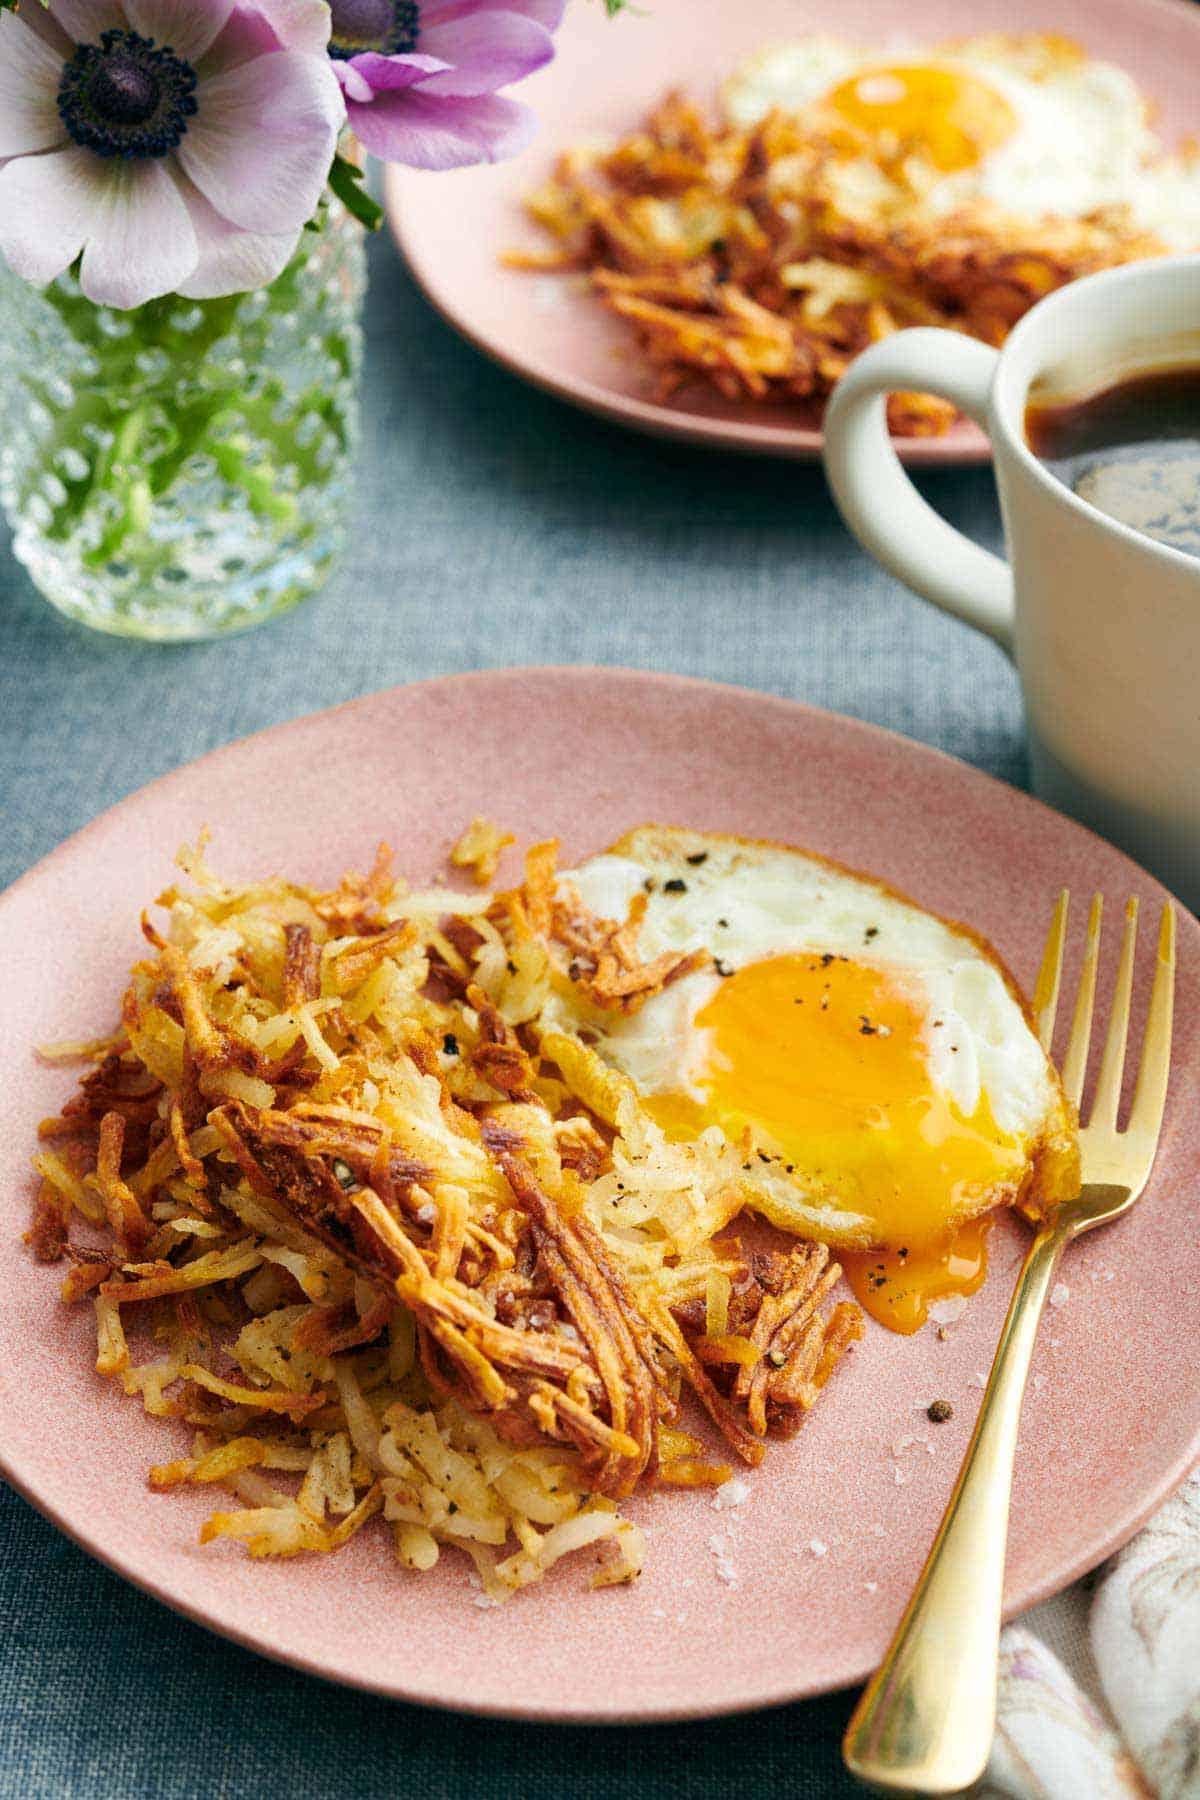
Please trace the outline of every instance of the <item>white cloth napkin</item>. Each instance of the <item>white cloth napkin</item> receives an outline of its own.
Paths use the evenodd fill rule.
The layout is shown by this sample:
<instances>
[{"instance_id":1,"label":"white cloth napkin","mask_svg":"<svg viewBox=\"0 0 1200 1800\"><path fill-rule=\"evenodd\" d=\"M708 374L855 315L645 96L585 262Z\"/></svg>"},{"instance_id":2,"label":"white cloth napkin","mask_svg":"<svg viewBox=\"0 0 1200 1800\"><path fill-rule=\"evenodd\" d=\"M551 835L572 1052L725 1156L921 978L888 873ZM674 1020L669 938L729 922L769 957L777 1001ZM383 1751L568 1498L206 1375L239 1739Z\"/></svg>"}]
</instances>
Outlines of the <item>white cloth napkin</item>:
<instances>
[{"instance_id":1,"label":"white cloth napkin","mask_svg":"<svg viewBox=\"0 0 1200 1800\"><path fill-rule=\"evenodd\" d=\"M1076 1586L1002 1634L997 1740L979 1800L1183 1800L1200 1800L1200 1474L1197 1470L1154 1519L1102 1572L1093 1587Z\"/></svg>"}]
</instances>

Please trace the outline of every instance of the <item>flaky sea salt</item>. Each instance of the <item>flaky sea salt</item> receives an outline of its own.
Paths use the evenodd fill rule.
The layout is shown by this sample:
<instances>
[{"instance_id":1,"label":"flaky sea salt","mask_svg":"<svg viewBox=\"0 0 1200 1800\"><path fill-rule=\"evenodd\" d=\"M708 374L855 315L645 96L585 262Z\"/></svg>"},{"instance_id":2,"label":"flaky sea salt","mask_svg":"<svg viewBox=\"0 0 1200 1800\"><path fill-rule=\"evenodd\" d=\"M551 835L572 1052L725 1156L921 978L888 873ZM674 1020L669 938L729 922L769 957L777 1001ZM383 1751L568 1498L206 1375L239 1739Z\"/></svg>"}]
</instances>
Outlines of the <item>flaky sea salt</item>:
<instances>
[{"instance_id":1,"label":"flaky sea salt","mask_svg":"<svg viewBox=\"0 0 1200 1800\"><path fill-rule=\"evenodd\" d=\"M960 1293L933 1301L928 1308L928 1317L937 1325L948 1326L957 1322L966 1310L967 1298Z\"/></svg>"},{"instance_id":2,"label":"flaky sea salt","mask_svg":"<svg viewBox=\"0 0 1200 1800\"><path fill-rule=\"evenodd\" d=\"M987 1377L985 1373L977 1370L969 1379L968 1384L985 1390L987 1386Z\"/></svg>"},{"instance_id":3,"label":"flaky sea salt","mask_svg":"<svg viewBox=\"0 0 1200 1800\"><path fill-rule=\"evenodd\" d=\"M876 1592L878 1588L878 1582L873 1580L866 1580L863 1585L866 1592L872 1594Z\"/></svg>"},{"instance_id":4,"label":"flaky sea salt","mask_svg":"<svg viewBox=\"0 0 1200 1800\"><path fill-rule=\"evenodd\" d=\"M896 1460L911 1450L923 1449L928 1453L932 1453L933 1447L929 1440L925 1437L912 1434L905 1434L894 1442L891 1448L891 1454Z\"/></svg>"},{"instance_id":5,"label":"flaky sea salt","mask_svg":"<svg viewBox=\"0 0 1200 1800\"><path fill-rule=\"evenodd\" d=\"M886 1528L881 1524L877 1523L870 1528L872 1535L881 1539L887 1536Z\"/></svg>"},{"instance_id":6,"label":"flaky sea salt","mask_svg":"<svg viewBox=\"0 0 1200 1800\"><path fill-rule=\"evenodd\" d=\"M739 1477L734 1477L720 1486L713 1495L712 1505L714 1509L720 1511L738 1507L748 1498L752 1490L749 1482Z\"/></svg>"},{"instance_id":7,"label":"flaky sea salt","mask_svg":"<svg viewBox=\"0 0 1200 1800\"><path fill-rule=\"evenodd\" d=\"M1060 1280L1055 1285L1049 1296L1048 1303L1052 1308L1059 1308L1068 1301L1070 1294L1069 1286Z\"/></svg>"},{"instance_id":8,"label":"flaky sea salt","mask_svg":"<svg viewBox=\"0 0 1200 1800\"><path fill-rule=\"evenodd\" d=\"M822 1558L828 1553L828 1545L821 1539L814 1537L809 1543L808 1548L813 1556L818 1558Z\"/></svg>"},{"instance_id":9,"label":"flaky sea salt","mask_svg":"<svg viewBox=\"0 0 1200 1800\"><path fill-rule=\"evenodd\" d=\"M730 1542L724 1534L718 1533L709 1537L708 1545L716 1560L715 1572L718 1578L730 1585L736 1585L738 1580L737 1570L729 1556Z\"/></svg>"}]
</instances>

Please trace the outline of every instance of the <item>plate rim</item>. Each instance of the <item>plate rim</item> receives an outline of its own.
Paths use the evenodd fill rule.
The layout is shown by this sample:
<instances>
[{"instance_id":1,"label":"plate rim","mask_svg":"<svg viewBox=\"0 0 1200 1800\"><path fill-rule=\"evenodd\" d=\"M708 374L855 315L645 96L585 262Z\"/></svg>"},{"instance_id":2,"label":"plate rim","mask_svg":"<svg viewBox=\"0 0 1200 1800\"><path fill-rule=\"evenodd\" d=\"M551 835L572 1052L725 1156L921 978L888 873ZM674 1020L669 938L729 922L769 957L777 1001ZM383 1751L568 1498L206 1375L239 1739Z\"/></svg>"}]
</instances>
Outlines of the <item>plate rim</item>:
<instances>
[{"instance_id":1,"label":"plate rim","mask_svg":"<svg viewBox=\"0 0 1200 1800\"><path fill-rule=\"evenodd\" d=\"M660 684L721 695L737 694L767 708L828 720L870 739L880 739L954 767L962 776L1012 795L1104 847L1106 853L1118 856L1140 879L1152 881L1182 909L1187 923L1197 923L1197 917L1164 882L1096 830L1014 784L947 751L884 725L805 700L730 681L632 665L583 662L506 664L426 677L410 682L399 682L283 719L228 740L166 770L117 799L71 833L0 891L0 906L66 852L80 844L112 815L151 793L165 790L195 769L212 766L261 739L282 734L399 695L455 686L543 677L559 679L600 678ZM1193 4L1195 0L1159 0L1159 4Z\"/></svg>"},{"instance_id":2,"label":"plate rim","mask_svg":"<svg viewBox=\"0 0 1200 1800\"><path fill-rule=\"evenodd\" d=\"M384 208L392 238L415 285L445 324L498 368L576 410L656 439L742 455L816 465L823 460L824 432L819 426L791 427L750 420L716 420L702 413L678 412L664 404L627 395L588 380L567 378L542 358L511 353L464 318L438 284L435 272L413 247L405 222L405 196L425 172L385 163L382 174ZM990 440L979 426L971 425L961 438L949 443L943 437L891 437L892 444L905 467L930 468L990 466L994 460Z\"/></svg>"},{"instance_id":3,"label":"plate rim","mask_svg":"<svg viewBox=\"0 0 1200 1800\"><path fill-rule=\"evenodd\" d=\"M314 723L414 693L487 683L519 683L533 677L588 684L598 678L653 688L665 685L715 696L737 696L775 713L833 722L837 730L953 766L957 777L981 790L999 789L1115 855L1142 882L1150 881L1182 910L1182 928L1200 933L1200 923L1164 885L1098 834L1029 793L945 751L886 727L789 697L728 682L635 667L584 663L501 666L397 684L286 719L216 746L125 795L68 836L0 892L0 924L7 903L61 859L78 849L115 814L137 805L148 794L171 789L202 767L210 768L263 738L285 736ZM0 1476L43 1516L88 1555L183 1618L270 1660L330 1683L445 1712L539 1724L629 1726L736 1716L848 1689L866 1679L874 1665L855 1666L852 1676L777 1681L767 1693L740 1699L700 1698L691 1703L658 1704L621 1712L572 1705L569 1697L551 1704L481 1700L466 1704L382 1674L379 1678L336 1669L301 1649L276 1644L255 1630L176 1596L165 1582L131 1565L135 1551L91 1542L60 1505L41 1496L19 1457L4 1446L4 1388L0 1385ZM1126 1544L1180 1486L1200 1456L1200 1413L1189 1443L1155 1485L1125 1510L1118 1524L1083 1546L1073 1559L1015 1595L1003 1608L1006 1623L1063 1590Z\"/></svg>"},{"instance_id":4,"label":"plate rim","mask_svg":"<svg viewBox=\"0 0 1200 1800\"><path fill-rule=\"evenodd\" d=\"M568 405L654 438L747 455L810 463L822 460L824 434L819 427L790 427L752 420L717 420L698 414L674 412L669 406L625 395L591 381L570 379L538 356L510 353L459 315L451 298L440 290L436 271L414 250L405 221L405 196L426 172L386 163L382 171L383 206L391 235L418 289L446 324L498 367ZM909 468L961 468L987 466L993 462L991 443L980 428L973 426L959 439L948 443L944 437L898 437L891 440L902 463ZM1193 31L1200 49L1200 10L1193 0L1123 0L1122 8L1134 37L1139 13L1173 20L1182 31ZM554 148L538 139L533 152ZM469 178L477 169L455 171Z\"/></svg>"}]
</instances>

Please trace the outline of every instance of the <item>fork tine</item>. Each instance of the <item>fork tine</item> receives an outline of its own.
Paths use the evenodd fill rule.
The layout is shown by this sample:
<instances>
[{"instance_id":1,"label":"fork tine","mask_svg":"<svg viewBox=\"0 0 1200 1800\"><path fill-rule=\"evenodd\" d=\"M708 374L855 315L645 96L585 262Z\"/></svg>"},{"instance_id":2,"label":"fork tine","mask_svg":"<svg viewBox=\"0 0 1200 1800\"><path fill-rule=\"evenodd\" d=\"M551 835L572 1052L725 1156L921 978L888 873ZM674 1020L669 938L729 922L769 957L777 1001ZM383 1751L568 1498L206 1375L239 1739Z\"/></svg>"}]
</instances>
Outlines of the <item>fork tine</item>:
<instances>
[{"instance_id":1,"label":"fork tine","mask_svg":"<svg viewBox=\"0 0 1200 1800\"><path fill-rule=\"evenodd\" d=\"M1089 1052L1103 912L1103 896L1097 892L1093 897L1090 907L1085 948L1069 1041L1062 1066L1062 1078L1065 1091L1077 1109L1082 1096Z\"/></svg>"},{"instance_id":2,"label":"fork tine","mask_svg":"<svg viewBox=\"0 0 1200 1800\"><path fill-rule=\"evenodd\" d=\"M1140 1146L1151 1154L1156 1144L1164 1110L1169 1074L1175 971L1175 909L1169 902L1164 904L1160 922L1155 973L1143 1039L1141 1059L1127 1130L1143 1142Z\"/></svg>"},{"instance_id":3,"label":"fork tine","mask_svg":"<svg viewBox=\"0 0 1200 1800\"><path fill-rule=\"evenodd\" d=\"M1115 1130L1122 1086L1131 997L1138 908L1137 898L1130 898L1126 903L1124 928L1117 974L1104 1050L1088 1127L1111 1131Z\"/></svg>"},{"instance_id":4,"label":"fork tine","mask_svg":"<svg viewBox=\"0 0 1200 1800\"><path fill-rule=\"evenodd\" d=\"M1033 1008L1040 1042L1046 1051L1050 1051L1054 1034L1059 996L1070 898L1068 889L1064 888L1059 893L1045 945L1042 962L1034 991Z\"/></svg>"}]
</instances>

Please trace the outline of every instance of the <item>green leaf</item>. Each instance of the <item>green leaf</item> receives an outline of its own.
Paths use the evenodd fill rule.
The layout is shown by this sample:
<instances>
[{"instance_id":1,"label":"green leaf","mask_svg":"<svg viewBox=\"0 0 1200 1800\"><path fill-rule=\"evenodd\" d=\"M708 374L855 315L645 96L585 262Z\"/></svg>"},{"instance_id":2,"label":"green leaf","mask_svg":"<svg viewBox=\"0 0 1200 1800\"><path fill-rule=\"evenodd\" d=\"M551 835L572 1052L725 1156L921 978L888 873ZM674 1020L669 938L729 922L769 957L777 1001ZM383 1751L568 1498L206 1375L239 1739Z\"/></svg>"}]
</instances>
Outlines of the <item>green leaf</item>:
<instances>
[{"instance_id":1,"label":"green leaf","mask_svg":"<svg viewBox=\"0 0 1200 1800\"><path fill-rule=\"evenodd\" d=\"M382 209L362 187L365 171L340 154L336 154L329 176L329 186L353 217L369 230L378 230L384 217Z\"/></svg>"}]
</instances>

